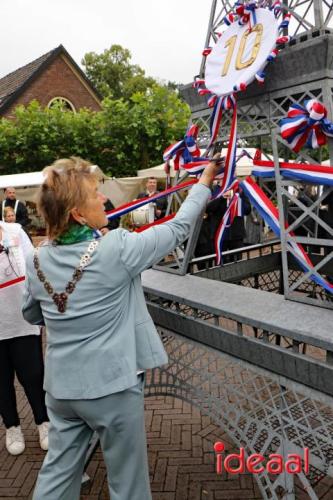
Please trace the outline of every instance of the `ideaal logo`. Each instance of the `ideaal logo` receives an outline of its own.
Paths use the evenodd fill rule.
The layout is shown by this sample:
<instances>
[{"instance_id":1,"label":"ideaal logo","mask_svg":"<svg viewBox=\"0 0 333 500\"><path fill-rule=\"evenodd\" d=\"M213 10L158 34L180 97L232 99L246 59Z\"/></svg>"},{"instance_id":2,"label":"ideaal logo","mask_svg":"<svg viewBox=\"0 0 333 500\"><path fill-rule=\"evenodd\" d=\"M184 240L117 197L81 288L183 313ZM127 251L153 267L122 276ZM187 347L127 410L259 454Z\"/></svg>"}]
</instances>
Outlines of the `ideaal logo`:
<instances>
[{"instance_id":1,"label":"ideaal logo","mask_svg":"<svg viewBox=\"0 0 333 500\"><path fill-rule=\"evenodd\" d=\"M247 472L254 474L258 474L266 471L271 474L281 474L283 471L291 474L297 474L303 472L308 475L309 471L309 448L303 448L304 453L303 456L296 454L288 454L286 459L280 454L270 454L266 463L263 455L255 453L250 455L246 458L244 448L241 447L239 454L235 453L224 456L223 452L225 449L224 443L220 442L216 442L214 445L214 450L216 454L216 470L217 474L222 474L223 470L231 474L237 474ZM302 460L305 466L302 469ZM235 461L237 461L237 465L235 465ZM233 467L231 464L233 461Z\"/></svg>"}]
</instances>

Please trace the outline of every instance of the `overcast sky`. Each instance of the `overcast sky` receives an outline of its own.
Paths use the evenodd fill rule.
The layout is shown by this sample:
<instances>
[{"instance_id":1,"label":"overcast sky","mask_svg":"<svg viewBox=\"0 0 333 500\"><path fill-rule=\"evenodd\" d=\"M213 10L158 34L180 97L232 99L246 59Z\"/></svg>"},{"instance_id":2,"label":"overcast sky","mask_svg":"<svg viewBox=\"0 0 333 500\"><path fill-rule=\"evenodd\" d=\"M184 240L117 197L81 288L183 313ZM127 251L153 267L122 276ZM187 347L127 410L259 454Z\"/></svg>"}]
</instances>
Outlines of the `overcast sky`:
<instances>
[{"instance_id":1,"label":"overcast sky","mask_svg":"<svg viewBox=\"0 0 333 500\"><path fill-rule=\"evenodd\" d=\"M91 51L99 53L113 44L119 44L131 50L133 63L139 64L149 76L188 84L199 71L202 50L204 45L212 0L1 0L1 21L0 40L2 49L0 59L0 77L22 66L59 45L62 44L79 65L85 53Z\"/></svg>"}]
</instances>

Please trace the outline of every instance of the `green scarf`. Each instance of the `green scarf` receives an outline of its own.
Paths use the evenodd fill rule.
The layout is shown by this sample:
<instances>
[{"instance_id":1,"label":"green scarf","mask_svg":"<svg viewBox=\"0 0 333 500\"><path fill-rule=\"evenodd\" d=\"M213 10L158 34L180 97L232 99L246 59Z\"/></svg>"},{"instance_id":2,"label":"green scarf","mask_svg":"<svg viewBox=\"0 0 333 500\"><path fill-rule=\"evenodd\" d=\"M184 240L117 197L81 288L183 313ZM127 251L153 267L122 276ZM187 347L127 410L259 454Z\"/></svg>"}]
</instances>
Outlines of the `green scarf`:
<instances>
[{"instance_id":1,"label":"green scarf","mask_svg":"<svg viewBox=\"0 0 333 500\"><path fill-rule=\"evenodd\" d=\"M57 244L62 245L66 245L80 242L92 239L94 238L92 229L86 225L82 225L74 223L70 225L68 230L62 234L55 240Z\"/></svg>"}]
</instances>

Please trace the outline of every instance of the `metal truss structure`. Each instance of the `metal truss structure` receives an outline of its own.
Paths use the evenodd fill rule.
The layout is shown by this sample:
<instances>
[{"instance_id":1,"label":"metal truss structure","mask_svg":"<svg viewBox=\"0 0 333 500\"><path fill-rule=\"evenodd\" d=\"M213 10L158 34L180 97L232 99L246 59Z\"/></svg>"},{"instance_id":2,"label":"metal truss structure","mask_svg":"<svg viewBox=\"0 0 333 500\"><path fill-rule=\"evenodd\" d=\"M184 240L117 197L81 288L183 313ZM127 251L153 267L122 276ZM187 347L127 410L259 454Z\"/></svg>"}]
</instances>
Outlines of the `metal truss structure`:
<instances>
[{"instance_id":1,"label":"metal truss structure","mask_svg":"<svg viewBox=\"0 0 333 500\"><path fill-rule=\"evenodd\" d=\"M202 413L210 416L231 438L238 447L244 447L247 455L254 453L260 453L266 457L272 453L279 453L286 457L291 453L299 453L302 457L304 446L310 449L310 474L301 473L295 476L290 474L270 475L266 472L255 475L264 500L279 499L296 500L296 486L313 500L318 499L317 488L324 477L333 477L333 399L296 383L222 353L217 350L185 338L162 328L161 333L167 340L169 363L166 367L152 370L147 379L146 396L169 395L185 400L198 407Z\"/></svg>"},{"instance_id":2,"label":"metal truss structure","mask_svg":"<svg viewBox=\"0 0 333 500\"><path fill-rule=\"evenodd\" d=\"M293 0L283 2L284 8L292 12L294 21L291 27L291 34L298 35L281 52L275 62L268 67L266 83L261 87L255 83L249 86L246 92L239 94L237 100L239 147L258 147L263 151L278 159L317 163L321 160L320 153L314 157L304 153L296 158L286 143L279 139L279 121L286 116L289 106L293 103L303 104L305 99L316 99L324 103L328 110L328 116L333 119L333 71L330 53L333 49L333 32L330 28L333 24L333 3L325 0ZM282 247L285 295L288 299L301 300L326 307L332 307L330 296L317 287L307 296L309 273L304 273L299 269L299 279L294 280L295 274L294 263L287 253L286 241L293 237L290 230L303 231L302 238L299 234L294 238L314 254L315 273L319 272L330 279L333 274L332 246L333 230L322 218L322 209L329 194L329 190L318 190L318 196L312 203L305 207L292 192L291 187L297 188L302 184L283 180L277 172L276 183L271 181L261 182L261 186L273 201L278 202L281 216L281 228L284 220L291 221L291 229L287 231L282 230ZM199 145L203 148L208 144L210 133L209 125L211 112L204 97L200 97L189 84L182 89L183 97L190 104L192 112L192 122L198 124L200 129ZM190 240L173 262L161 265L157 268L184 275L188 271L194 251L201 224L199 220L197 226L192 228ZM215 1L212 4L207 40L208 45L225 14L232 9L233 4L227 0ZM223 116L218 141L219 145L227 146L232 116L226 112ZM328 156L333 166L333 141L329 140Z\"/></svg>"},{"instance_id":3,"label":"metal truss structure","mask_svg":"<svg viewBox=\"0 0 333 500\"><path fill-rule=\"evenodd\" d=\"M311 329L297 328L299 318L308 312L308 305L283 300L278 294L281 281L281 270L277 270L276 261L282 260L277 242L267 246L262 256L234 263L222 268L211 268L185 279L167 274L157 279L156 271L147 271L142 278L149 311L160 332L169 356L169 365L147 372L146 396L170 395L188 401L210 417L227 433L236 445L244 447L247 454L260 453L266 457L272 453L282 453L284 457L291 453L301 454L304 446L310 449L310 473L296 476L284 473L280 475L256 474L256 479L264 499L296 500L296 491L302 494L301 498L319 499L320 482L333 477L333 343L327 325L331 312L311 307L317 318L309 316L314 323L322 322L316 333L310 335ZM280 309L281 318L269 325L266 320ZM248 287L260 289L264 297L248 292ZM238 288L221 280L243 285ZM243 307L234 306L236 299ZM250 301L250 308L244 307Z\"/></svg>"},{"instance_id":4,"label":"metal truss structure","mask_svg":"<svg viewBox=\"0 0 333 500\"><path fill-rule=\"evenodd\" d=\"M333 279L333 226L325 221L325 206L325 199L333 192L333 188L325 187L321 190L317 188L313 196L305 192L301 199L293 193L291 189L300 188L300 183L284 179L280 175L278 164L279 146L286 147L285 143L273 131L273 149L275 160L275 172L280 220L282 253L282 264L284 284L284 293L286 298L333 309L333 295L328 292L323 294L323 288L314 286L312 293L300 293L310 275L324 276L331 283ZM290 262L289 255L294 255L292 248L287 246L289 241L302 244L311 256L314 267L311 271L299 273L298 279L290 281ZM305 160L316 163L313 159L306 157ZM288 229L285 226L285 222L289 223ZM331 164L333 164L332 157L331 155Z\"/></svg>"},{"instance_id":5,"label":"metal truss structure","mask_svg":"<svg viewBox=\"0 0 333 500\"><path fill-rule=\"evenodd\" d=\"M331 190L317 187L315 198L308 196L308 203L300 201L296 193L301 184L281 179L278 164L279 158L313 164L328 158L333 166L333 142L329 140L327 156L322 158L321 153L294 155L279 135L279 123L292 103L303 104L304 100L316 98L328 108L328 117L333 120L333 72L331 55L333 51L333 3L329 0L282 0L283 7L292 13L289 34L295 36L268 69L266 82L261 88L255 83L237 98L239 143L241 147L257 147L275 159L276 181L261 182L261 187L279 206L281 228L288 221L291 229L282 230L282 240L242 249L241 258L222 267L216 267L214 255L198 259L192 259L200 224L193 228L189 242L174 261L156 266L175 274L195 273L182 282L180 277L167 275L162 280L143 279L149 311L165 342L169 357L169 364L148 374L146 396L169 395L186 400L214 419L239 447L243 446L248 454L301 453L304 446L310 449L310 474L272 476L265 472L256 476L263 498L293 500L297 498L296 491L313 500L319 499L320 482L326 477L333 478L333 344L330 333L330 311L311 307L306 304L333 308L332 296L310 279L309 273L304 272L287 249L287 241L292 238L303 245L310 255L316 272L331 280L333 275L333 228L322 218L322 208ZM187 84L181 92L192 109L192 122L200 126L199 146L203 148L208 144L210 111L204 99ZM213 0L205 47L215 41L224 16L232 10L234 3L228 0ZM225 146L229 138L231 116L224 112L218 143ZM321 336L316 328L307 328L306 317L327 332ZM263 321L267 316L267 308L271 313L272 321ZM205 264L205 269L198 272L198 262ZM198 73L203 77L205 58ZM273 2L263 0L262 5L266 6ZM281 294L291 300L283 301Z\"/></svg>"}]
</instances>

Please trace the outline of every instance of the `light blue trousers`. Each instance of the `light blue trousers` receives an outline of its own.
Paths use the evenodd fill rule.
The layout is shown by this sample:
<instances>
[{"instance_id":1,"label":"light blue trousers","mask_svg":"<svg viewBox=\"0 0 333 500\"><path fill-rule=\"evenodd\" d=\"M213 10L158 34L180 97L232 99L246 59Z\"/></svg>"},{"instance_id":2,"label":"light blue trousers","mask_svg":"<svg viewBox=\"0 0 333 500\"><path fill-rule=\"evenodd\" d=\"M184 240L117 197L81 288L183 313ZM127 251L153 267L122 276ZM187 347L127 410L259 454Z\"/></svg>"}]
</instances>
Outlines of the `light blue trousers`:
<instances>
[{"instance_id":1,"label":"light blue trousers","mask_svg":"<svg viewBox=\"0 0 333 500\"><path fill-rule=\"evenodd\" d=\"M46 401L50 422L49 437L49 449L39 474L32 500L79 500L85 458L89 442L94 431L98 434L107 470L110 495L112 500L151 500L144 420L144 406L143 381L140 377L137 385L124 391L93 400L58 400L47 394Z\"/></svg>"}]
</instances>

